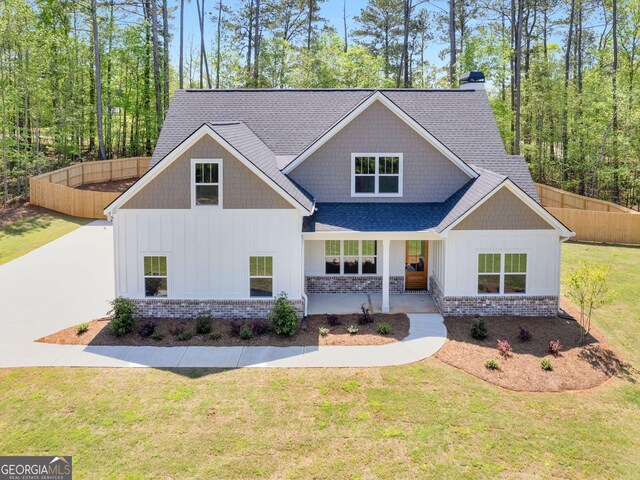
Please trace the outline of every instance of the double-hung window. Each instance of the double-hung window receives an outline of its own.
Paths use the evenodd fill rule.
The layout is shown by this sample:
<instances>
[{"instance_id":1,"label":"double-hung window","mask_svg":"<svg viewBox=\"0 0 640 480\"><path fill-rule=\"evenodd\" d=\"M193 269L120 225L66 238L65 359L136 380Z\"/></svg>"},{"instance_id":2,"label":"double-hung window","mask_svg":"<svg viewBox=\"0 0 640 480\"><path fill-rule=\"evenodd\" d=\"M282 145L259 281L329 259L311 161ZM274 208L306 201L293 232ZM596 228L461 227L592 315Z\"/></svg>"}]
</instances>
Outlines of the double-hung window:
<instances>
[{"instance_id":1,"label":"double-hung window","mask_svg":"<svg viewBox=\"0 0 640 480\"><path fill-rule=\"evenodd\" d=\"M273 256L250 256L249 261L249 271L250 293L250 297L273 297Z\"/></svg>"},{"instance_id":2,"label":"double-hung window","mask_svg":"<svg viewBox=\"0 0 640 480\"><path fill-rule=\"evenodd\" d=\"M522 294L526 293L527 262L527 253L480 253L478 256L478 294Z\"/></svg>"},{"instance_id":3,"label":"double-hung window","mask_svg":"<svg viewBox=\"0 0 640 480\"><path fill-rule=\"evenodd\" d=\"M352 170L351 193L353 197L362 196L402 196L402 154L359 154L352 154Z\"/></svg>"},{"instance_id":4,"label":"double-hung window","mask_svg":"<svg viewBox=\"0 0 640 480\"><path fill-rule=\"evenodd\" d=\"M167 272L167 256L144 256L144 279L145 297L167 297L168 288L167 281L168 277Z\"/></svg>"},{"instance_id":5,"label":"double-hung window","mask_svg":"<svg viewBox=\"0 0 640 480\"><path fill-rule=\"evenodd\" d=\"M218 206L222 204L222 160L204 160L194 159L192 162L192 206Z\"/></svg>"},{"instance_id":6,"label":"double-hung window","mask_svg":"<svg viewBox=\"0 0 640 480\"><path fill-rule=\"evenodd\" d=\"M325 274L330 275L375 275L377 272L377 242L374 240L327 240L325 243Z\"/></svg>"}]
</instances>

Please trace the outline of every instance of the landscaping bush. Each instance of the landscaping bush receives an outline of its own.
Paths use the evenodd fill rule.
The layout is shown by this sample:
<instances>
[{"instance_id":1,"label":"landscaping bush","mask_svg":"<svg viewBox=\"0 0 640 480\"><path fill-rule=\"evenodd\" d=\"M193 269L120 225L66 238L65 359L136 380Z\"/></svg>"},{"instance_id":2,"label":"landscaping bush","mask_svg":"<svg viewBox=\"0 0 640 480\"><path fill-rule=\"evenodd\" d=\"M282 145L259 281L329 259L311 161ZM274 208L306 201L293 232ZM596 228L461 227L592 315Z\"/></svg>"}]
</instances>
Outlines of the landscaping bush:
<instances>
[{"instance_id":1,"label":"landscaping bush","mask_svg":"<svg viewBox=\"0 0 640 480\"><path fill-rule=\"evenodd\" d=\"M277 298L274 306L270 314L269 319L272 329L276 334L292 336L296 333L299 324L298 313L289 301L285 292L282 292Z\"/></svg>"},{"instance_id":2,"label":"landscaping bush","mask_svg":"<svg viewBox=\"0 0 640 480\"><path fill-rule=\"evenodd\" d=\"M185 331L186 327L184 323L176 323L169 328L169 333L174 336L176 336L176 337L180 335Z\"/></svg>"},{"instance_id":3,"label":"landscaping bush","mask_svg":"<svg viewBox=\"0 0 640 480\"><path fill-rule=\"evenodd\" d=\"M219 332L214 331L209 334L209 339L213 341L216 341L221 339L222 338L222 334Z\"/></svg>"},{"instance_id":4,"label":"landscaping bush","mask_svg":"<svg viewBox=\"0 0 640 480\"><path fill-rule=\"evenodd\" d=\"M150 337L155 341L159 341L163 340L164 336L165 335L161 332L157 330L153 332Z\"/></svg>"},{"instance_id":5,"label":"landscaping bush","mask_svg":"<svg viewBox=\"0 0 640 480\"><path fill-rule=\"evenodd\" d=\"M485 362L485 367L490 370L497 370L499 369L499 365L498 364L495 360L491 359L490 359Z\"/></svg>"},{"instance_id":6,"label":"landscaping bush","mask_svg":"<svg viewBox=\"0 0 640 480\"><path fill-rule=\"evenodd\" d=\"M390 333L391 331L391 327L389 323L385 322L381 323L379 323L377 327L377 332L382 335L386 335Z\"/></svg>"},{"instance_id":7,"label":"landscaping bush","mask_svg":"<svg viewBox=\"0 0 640 480\"><path fill-rule=\"evenodd\" d=\"M359 331L358 327L352 324L347 327L348 334L349 333L353 335L355 334Z\"/></svg>"},{"instance_id":8,"label":"landscaping bush","mask_svg":"<svg viewBox=\"0 0 640 480\"><path fill-rule=\"evenodd\" d=\"M157 323L153 320L149 320L145 322L138 328L138 334L142 337L146 337L144 338L151 336L155 331L157 327Z\"/></svg>"},{"instance_id":9,"label":"landscaping bush","mask_svg":"<svg viewBox=\"0 0 640 480\"><path fill-rule=\"evenodd\" d=\"M471 329L471 335L473 339L479 340L483 340L487 338L488 334L488 329L484 318L480 317L473 321Z\"/></svg>"},{"instance_id":10,"label":"landscaping bush","mask_svg":"<svg viewBox=\"0 0 640 480\"><path fill-rule=\"evenodd\" d=\"M338 315L330 314L331 315L327 315L327 321L330 326L338 326L342 325L342 321L341 321L339 316Z\"/></svg>"},{"instance_id":11,"label":"landscaping bush","mask_svg":"<svg viewBox=\"0 0 640 480\"><path fill-rule=\"evenodd\" d=\"M247 327L242 327L239 332L239 337L244 340L248 340L252 338L253 334L251 329Z\"/></svg>"},{"instance_id":12,"label":"landscaping bush","mask_svg":"<svg viewBox=\"0 0 640 480\"><path fill-rule=\"evenodd\" d=\"M501 356L505 358L511 356L512 352L512 348L510 344L506 339L502 340L498 339L497 342L497 348Z\"/></svg>"},{"instance_id":13,"label":"landscaping bush","mask_svg":"<svg viewBox=\"0 0 640 480\"><path fill-rule=\"evenodd\" d=\"M112 309L109 313L115 314L110 322L110 327L113 334L119 337L128 334L134 330L136 317L135 316L135 305L132 300L124 297L118 297L110 302L112 306Z\"/></svg>"},{"instance_id":14,"label":"landscaping bush","mask_svg":"<svg viewBox=\"0 0 640 480\"><path fill-rule=\"evenodd\" d=\"M77 335L81 335L87 332L89 328L89 324L85 322L86 323L81 323L77 328Z\"/></svg>"},{"instance_id":15,"label":"landscaping bush","mask_svg":"<svg viewBox=\"0 0 640 480\"><path fill-rule=\"evenodd\" d=\"M209 334L212 330L212 317L210 312L200 313L196 318L196 333L201 334Z\"/></svg>"},{"instance_id":16,"label":"landscaping bush","mask_svg":"<svg viewBox=\"0 0 640 480\"><path fill-rule=\"evenodd\" d=\"M244 322L241 320L235 319L230 322L230 326L231 334L232 336L239 337L240 335L240 331L244 326Z\"/></svg>"},{"instance_id":17,"label":"landscaping bush","mask_svg":"<svg viewBox=\"0 0 640 480\"><path fill-rule=\"evenodd\" d=\"M260 319L255 319L250 324L250 328L253 336L259 336L264 335L268 333L270 328L269 324L265 321Z\"/></svg>"},{"instance_id":18,"label":"landscaping bush","mask_svg":"<svg viewBox=\"0 0 640 480\"><path fill-rule=\"evenodd\" d=\"M368 323L373 323L374 319L372 315L370 314L369 309L366 308L364 304L361 306L362 316L361 314L357 322L361 325L370 324Z\"/></svg>"},{"instance_id":19,"label":"landscaping bush","mask_svg":"<svg viewBox=\"0 0 640 480\"><path fill-rule=\"evenodd\" d=\"M551 371L554 369L550 360L545 358L541 362L541 368L546 371Z\"/></svg>"},{"instance_id":20,"label":"landscaping bush","mask_svg":"<svg viewBox=\"0 0 640 480\"><path fill-rule=\"evenodd\" d=\"M531 340L532 339L532 335L529 331L524 329L525 328L520 327L518 337L521 342L527 342Z\"/></svg>"},{"instance_id":21,"label":"landscaping bush","mask_svg":"<svg viewBox=\"0 0 640 480\"><path fill-rule=\"evenodd\" d=\"M550 353L556 357L560 356L560 352L563 347L559 339L555 340L551 340L549 343L549 353Z\"/></svg>"},{"instance_id":22,"label":"landscaping bush","mask_svg":"<svg viewBox=\"0 0 640 480\"><path fill-rule=\"evenodd\" d=\"M176 337L178 341L187 341L191 339L192 339L195 334L192 330L184 330L184 331L177 335L177 337Z\"/></svg>"},{"instance_id":23,"label":"landscaping bush","mask_svg":"<svg viewBox=\"0 0 640 480\"><path fill-rule=\"evenodd\" d=\"M330 333L330 329L327 327L319 327L319 332L322 337L326 336Z\"/></svg>"}]
</instances>

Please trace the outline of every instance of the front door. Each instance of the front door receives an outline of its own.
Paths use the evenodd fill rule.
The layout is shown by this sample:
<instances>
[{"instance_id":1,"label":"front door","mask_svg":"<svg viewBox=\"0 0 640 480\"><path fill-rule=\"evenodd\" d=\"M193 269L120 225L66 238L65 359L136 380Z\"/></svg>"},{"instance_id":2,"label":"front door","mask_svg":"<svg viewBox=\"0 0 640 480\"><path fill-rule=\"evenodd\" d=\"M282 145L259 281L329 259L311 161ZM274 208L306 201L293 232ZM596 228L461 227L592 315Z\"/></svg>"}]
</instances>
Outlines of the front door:
<instances>
[{"instance_id":1,"label":"front door","mask_svg":"<svg viewBox=\"0 0 640 480\"><path fill-rule=\"evenodd\" d=\"M427 274L428 242L424 241L408 240L406 244L405 275L405 290L427 290Z\"/></svg>"}]
</instances>

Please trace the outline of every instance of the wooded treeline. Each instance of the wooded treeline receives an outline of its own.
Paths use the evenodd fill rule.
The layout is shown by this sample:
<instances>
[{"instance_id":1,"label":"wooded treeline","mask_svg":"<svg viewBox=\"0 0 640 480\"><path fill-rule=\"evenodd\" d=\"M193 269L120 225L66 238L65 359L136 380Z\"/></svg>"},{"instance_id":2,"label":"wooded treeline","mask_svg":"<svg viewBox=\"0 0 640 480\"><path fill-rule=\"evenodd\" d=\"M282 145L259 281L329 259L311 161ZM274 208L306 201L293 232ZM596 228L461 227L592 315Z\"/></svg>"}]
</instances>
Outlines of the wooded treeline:
<instances>
[{"instance_id":1,"label":"wooded treeline","mask_svg":"<svg viewBox=\"0 0 640 480\"><path fill-rule=\"evenodd\" d=\"M458 75L469 70L483 70L489 82L488 91L508 151L526 156L536 181L631 206L637 206L640 193L640 107L639 102L640 0L368 0L361 9L344 0L0 0L0 70L3 200L23 194L28 176L82 160L151 154L174 88L336 88L359 87L456 88ZM338 2L344 13L342 21L331 24L321 16L323 2Z\"/></svg>"}]
</instances>

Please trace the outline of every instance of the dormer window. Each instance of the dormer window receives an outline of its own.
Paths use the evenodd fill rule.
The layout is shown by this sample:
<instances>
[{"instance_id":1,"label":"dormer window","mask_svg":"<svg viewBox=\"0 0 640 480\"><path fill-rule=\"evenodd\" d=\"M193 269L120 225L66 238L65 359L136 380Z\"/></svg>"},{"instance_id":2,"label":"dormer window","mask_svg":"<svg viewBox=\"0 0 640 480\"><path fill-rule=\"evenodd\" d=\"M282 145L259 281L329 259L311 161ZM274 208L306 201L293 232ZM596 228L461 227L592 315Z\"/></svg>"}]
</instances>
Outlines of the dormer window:
<instances>
[{"instance_id":1,"label":"dormer window","mask_svg":"<svg viewBox=\"0 0 640 480\"><path fill-rule=\"evenodd\" d=\"M394 153L353 153L351 161L351 170L352 174L351 185L351 197L370 197L374 196L383 197L397 197L402 196L402 154Z\"/></svg>"},{"instance_id":2,"label":"dormer window","mask_svg":"<svg viewBox=\"0 0 640 480\"><path fill-rule=\"evenodd\" d=\"M222 159L217 159L212 160L192 159L192 207L218 206L222 205Z\"/></svg>"}]
</instances>

